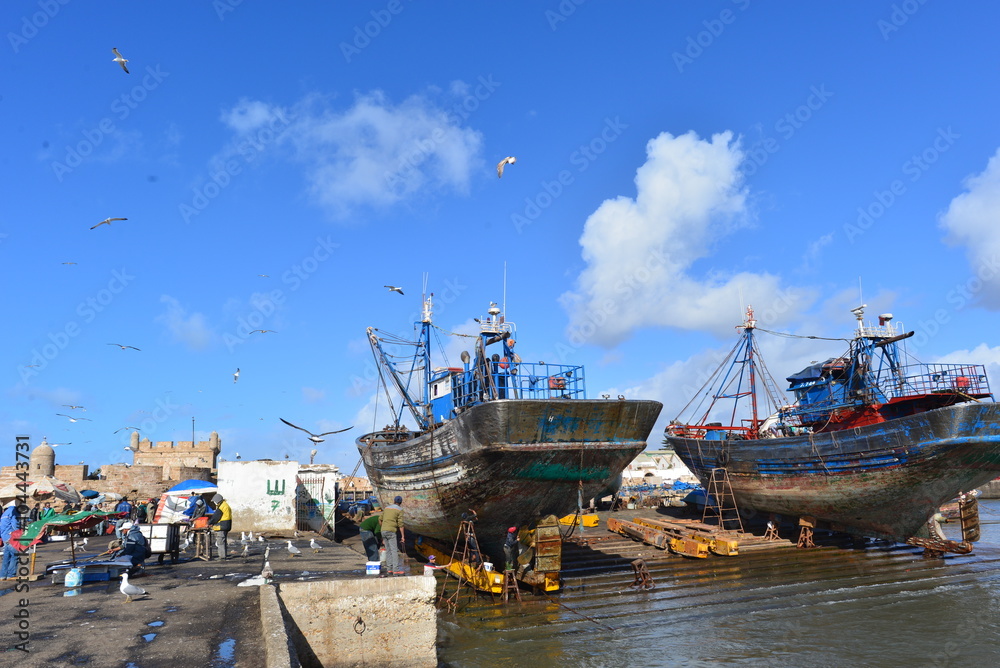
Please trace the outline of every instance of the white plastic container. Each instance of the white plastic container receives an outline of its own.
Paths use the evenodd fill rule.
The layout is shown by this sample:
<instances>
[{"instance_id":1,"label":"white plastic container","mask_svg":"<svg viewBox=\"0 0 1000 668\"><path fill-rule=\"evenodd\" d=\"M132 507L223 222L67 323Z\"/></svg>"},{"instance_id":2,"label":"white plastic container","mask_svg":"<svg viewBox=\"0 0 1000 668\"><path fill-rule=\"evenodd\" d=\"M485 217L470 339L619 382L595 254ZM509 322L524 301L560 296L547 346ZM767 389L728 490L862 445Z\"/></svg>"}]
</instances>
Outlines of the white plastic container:
<instances>
[{"instance_id":1,"label":"white plastic container","mask_svg":"<svg viewBox=\"0 0 1000 668\"><path fill-rule=\"evenodd\" d=\"M367 561L366 564L366 575L374 575L376 576L380 574L380 562L376 561Z\"/></svg>"},{"instance_id":2,"label":"white plastic container","mask_svg":"<svg viewBox=\"0 0 1000 668\"><path fill-rule=\"evenodd\" d=\"M66 587L70 587L72 588L81 586L83 582L83 569L78 567L76 568L71 568L67 573L65 577L64 583Z\"/></svg>"},{"instance_id":3,"label":"white plastic container","mask_svg":"<svg viewBox=\"0 0 1000 668\"><path fill-rule=\"evenodd\" d=\"M483 564L484 570L488 571L492 571L493 569L493 564L490 562L483 562Z\"/></svg>"},{"instance_id":4,"label":"white plastic container","mask_svg":"<svg viewBox=\"0 0 1000 668\"><path fill-rule=\"evenodd\" d=\"M386 550L384 547L379 549L379 559L380 563L386 563Z\"/></svg>"}]
</instances>

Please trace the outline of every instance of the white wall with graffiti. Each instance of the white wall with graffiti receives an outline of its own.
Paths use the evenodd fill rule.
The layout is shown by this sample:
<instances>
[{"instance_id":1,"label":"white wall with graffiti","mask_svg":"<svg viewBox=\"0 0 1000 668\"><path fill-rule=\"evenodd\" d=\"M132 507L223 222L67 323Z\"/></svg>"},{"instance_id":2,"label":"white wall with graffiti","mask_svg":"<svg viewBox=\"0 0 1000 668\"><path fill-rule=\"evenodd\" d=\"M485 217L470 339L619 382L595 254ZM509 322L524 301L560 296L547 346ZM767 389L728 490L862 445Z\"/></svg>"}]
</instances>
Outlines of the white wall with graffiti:
<instances>
[{"instance_id":1,"label":"white wall with graffiti","mask_svg":"<svg viewBox=\"0 0 1000 668\"><path fill-rule=\"evenodd\" d=\"M291 532L296 529L296 479L299 467L299 462L289 460L279 461L257 460L253 461L220 461L218 465L218 481L219 491L228 501L233 513L232 531Z\"/></svg>"}]
</instances>

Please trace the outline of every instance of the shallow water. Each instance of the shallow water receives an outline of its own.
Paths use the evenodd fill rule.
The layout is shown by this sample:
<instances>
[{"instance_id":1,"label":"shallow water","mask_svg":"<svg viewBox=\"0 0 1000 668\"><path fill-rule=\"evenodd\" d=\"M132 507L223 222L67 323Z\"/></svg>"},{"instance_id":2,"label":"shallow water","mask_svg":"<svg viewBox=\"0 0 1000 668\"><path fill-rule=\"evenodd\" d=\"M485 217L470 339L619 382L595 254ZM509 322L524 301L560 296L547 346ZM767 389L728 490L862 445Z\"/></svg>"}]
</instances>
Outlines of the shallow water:
<instances>
[{"instance_id":1,"label":"shallow water","mask_svg":"<svg viewBox=\"0 0 1000 668\"><path fill-rule=\"evenodd\" d=\"M492 605L488 598L468 601L458 615L441 613L438 656L443 666L632 666L784 665L789 666L1000 666L1000 501L982 501L981 505L982 537L973 554L928 561L917 548L879 543L864 550L826 547L813 550L792 550L693 560L679 558L650 566L657 587L649 591L631 591L632 571L627 566L566 579L564 591L552 600L527 595L523 604ZM947 524L946 535L958 539L957 524Z\"/></svg>"}]
</instances>

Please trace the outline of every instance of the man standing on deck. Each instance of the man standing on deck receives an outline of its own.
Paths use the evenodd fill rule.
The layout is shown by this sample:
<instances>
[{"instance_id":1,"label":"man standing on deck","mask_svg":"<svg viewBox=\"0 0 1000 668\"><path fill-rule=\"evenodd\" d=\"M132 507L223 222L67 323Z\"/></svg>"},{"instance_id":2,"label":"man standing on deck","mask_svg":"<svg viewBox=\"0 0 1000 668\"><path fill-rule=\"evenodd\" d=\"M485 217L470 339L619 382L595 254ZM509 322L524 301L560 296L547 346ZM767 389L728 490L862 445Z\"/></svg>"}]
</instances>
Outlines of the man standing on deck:
<instances>
[{"instance_id":1,"label":"man standing on deck","mask_svg":"<svg viewBox=\"0 0 1000 668\"><path fill-rule=\"evenodd\" d=\"M401 505L403 500L401 496L395 496L393 504L385 508L382 515L382 523L381 534L386 553L386 566L389 575L406 575L403 567L396 534L398 528L403 550L405 550L405 534L403 518L403 512Z\"/></svg>"},{"instance_id":2,"label":"man standing on deck","mask_svg":"<svg viewBox=\"0 0 1000 668\"><path fill-rule=\"evenodd\" d=\"M372 515L363 520L359 525L360 533L360 537L365 550L368 561L379 561L378 544L377 536L382 530L382 519L381 515Z\"/></svg>"}]
</instances>

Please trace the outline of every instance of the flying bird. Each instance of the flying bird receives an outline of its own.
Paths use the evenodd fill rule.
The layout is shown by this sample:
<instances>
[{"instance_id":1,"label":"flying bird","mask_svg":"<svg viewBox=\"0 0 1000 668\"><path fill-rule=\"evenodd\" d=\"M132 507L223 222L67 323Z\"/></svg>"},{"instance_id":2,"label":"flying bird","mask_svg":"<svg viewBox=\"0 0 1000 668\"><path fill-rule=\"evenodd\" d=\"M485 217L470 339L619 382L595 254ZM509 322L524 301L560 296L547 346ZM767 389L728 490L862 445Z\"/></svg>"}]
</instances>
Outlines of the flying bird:
<instances>
[{"instance_id":1,"label":"flying bird","mask_svg":"<svg viewBox=\"0 0 1000 668\"><path fill-rule=\"evenodd\" d=\"M90 419L82 417L73 417L68 415L62 414L55 414L58 416L67 417L70 421L75 423L79 420L92 421Z\"/></svg>"},{"instance_id":2,"label":"flying bird","mask_svg":"<svg viewBox=\"0 0 1000 668\"><path fill-rule=\"evenodd\" d=\"M287 543L287 549L291 557L301 556L301 550L292 544L290 539Z\"/></svg>"},{"instance_id":3,"label":"flying bird","mask_svg":"<svg viewBox=\"0 0 1000 668\"><path fill-rule=\"evenodd\" d=\"M233 380L235 384L238 380L240 374L240 370L238 367L236 371L233 375Z\"/></svg>"},{"instance_id":4,"label":"flying bird","mask_svg":"<svg viewBox=\"0 0 1000 668\"><path fill-rule=\"evenodd\" d=\"M66 442L68 443L49 443L47 444L53 447L57 447L61 445L69 445L73 444L70 442Z\"/></svg>"},{"instance_id":5,"label":"flying bird","mask_svg":"<svg viewBox=\"0 0 1000 668\"><path fill-rule=\"evenodd\" d=\"M67 407L71 409L79 409L85 411L86 411L86 408L82 406L76 405L64 405L62 406Z\"/></svg>"},{"instance_id":6,"label":"flying bird","mask_svg":"<svg viewBox=\"0 0 1000 668\"><path fill-rule=\"evenodd\" d=\"M106 345L114 345L119 346L121 350L132 349L137 351L141 351L138 348L133 346L114 343L109 343Z\"/></svg>"},{"instance_id":7,"label":"flying bird","mask_svg":"<svg viewBox=\"0 0 1000 668\"><path fill-rule=\"evenodd\" d=\"M256 333L275 333L275 330L257 329L258 330L253 330L249 333L251 334Z\"/></svg>"},{"instance_id":8,"label":"flying bird","mask_svg":"<svg viewBox=\"0 0 1000 668\"><path fill-rule=\"evenodd\" d=\"M516 163L516 158L512 156L508 156L499 162L497 166L497 170L498 178L502 177L504 169L507 164L512 164Z\"/></svg>"},{"instance_id":9,"label":"flying bird","mask_svg":"<svg viewBox=\"0 0 1000 668\"><path fill-rule=\"evenodd\" d=\"M146 592L144 589L128 583L128 572L123 572L121 576L122 580L120 587L120 592L126 596L125 602L131 602L133 596L145 596Z\"/></svg>"},{"instance_id":10,"label":"flying bird","mask_svg":"<svg viewBox=\"0 0 1000 668\"><path fill-rule=\"evenodd\" d=\"M106 224L110 226L111 222L116 221L128 220L127 218L109 217L95 225L90 228L92 230L102 225Z\"/></svg>"},{"instance_id":11,"label":"flying bird","mask_svg":"<svg viewBox=\"0 0 1000 668\"><path fill-rule=\"evenodd\" d=\"M314 552L318 552L322 550L323 549L320 545L316 543L315 539L311 539L310 542L310 547Z\"/></svg>"},{"instance_id":12,"label":"flying bird","mask_svg":"<svg viewBox=\"0 0 1000 668\"><path fill-rule=\"evenodd\" d=\"M400 294L405 296L401 287L398 287L389 285L385 285L384 287L389 289L390 292L397 292Z\"/></svg>"},{"instance_id":13,"label":"flying bird","mask_svg":"<svg viewBox=\"0 0 1000 668\"><path fill-rule=\"evenodd\" d=\"M269 276L270 275L262 274L258 274L258 277L268 278Z\"/></svg>"},{"instance_id":14,"label":"flying bird","mask_svg":"<svg viewBox=\"0 0 1000 668\"><path fill-rule=\"evenodd\" d=\"M129 73L126 63L129 61L123 57L120 53L117 48L113 48L113 52L116 56L113 60L113 62L117 62L121 66L125 73Z\"/></svg>"},{"instance_id":15,"label":"flying bird","mask_svg":"<svg viewBox=\"0 0 1000 668\"><path fill-rule=\"evenodd\" d=\"M63 262L60 264L67 265L75 265L78 263L74 262Z\"/></svg>"},{"instance_id":16,"label":"flying bird","mask_svg":"<svg viewBox=\"0 0 1000 668\"><path fill-rule=\"evenodd\" d=\"M352 426L344 429L322 433L317 435L303 428L297 426L279 417L280 420L287 425L300 430L310 435L308 440L309 440L317 444L326 440L320 437L339 433L349 430Z\"/></svg>"},{"instance_id":17,"label":"flying bird","mask_svg":"<svg viewBox=\"0 0 1000 668\"><path fill-rule=\"evenodd\" d=\"M136 431L140 431L141 430L137 427L125 426L114 431L113 433L117 434L121 431L128 429ZM126 447L126 449L131 449L127 447Z\"/></svg>"}]
</instances>

